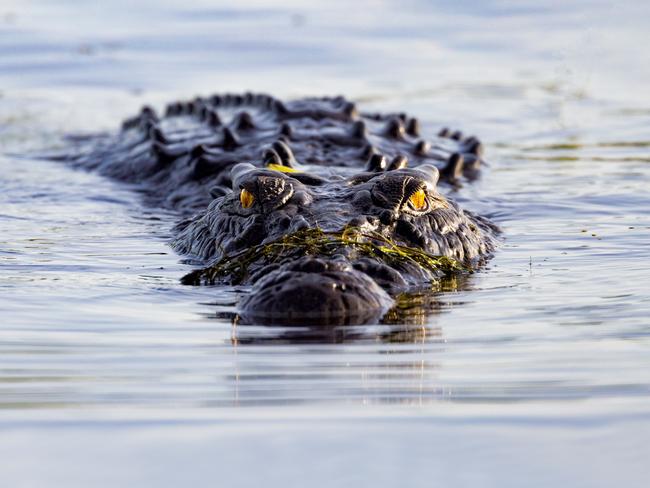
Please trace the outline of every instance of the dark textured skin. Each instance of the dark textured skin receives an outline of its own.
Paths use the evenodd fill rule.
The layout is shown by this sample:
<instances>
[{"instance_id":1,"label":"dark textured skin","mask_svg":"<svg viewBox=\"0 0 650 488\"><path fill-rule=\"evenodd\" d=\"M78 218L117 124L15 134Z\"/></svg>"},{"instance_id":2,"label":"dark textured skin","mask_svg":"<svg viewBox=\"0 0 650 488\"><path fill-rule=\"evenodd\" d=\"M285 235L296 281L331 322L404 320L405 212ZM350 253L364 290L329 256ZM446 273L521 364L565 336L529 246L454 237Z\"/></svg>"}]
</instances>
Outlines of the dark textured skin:
<instances>
[{"instance_id":1,"label":"dark textured skin","mask_svg":"<svg viewBox=\"0 0 650 488\"><path fill-rule=\"evenodd\" d=\"M124 122L120 133L83 140L76 155L64 158L74 164L127 182L139 184L152 203L179 211L186 218L178 225L172 248L207 266L259 245L273 242L306 229L317 228L330 233L350 229L362 236L378 236L402 246L420 249L433 256L448 256L470 266L493 251L496 227L484 218L465 212L438 191L438 183L457 185L462 178L474 179L480 167L483 148L477 139L443 129L433 141L422 139L418 120L402 114L360 114L355 105L341 97L297 100L285 103L266 95L222 95L169 104L163 118L146 106L139 115ZM257 322L358 323L378 320L393 304L392 296L441 277L410 262L399 266L359 254L349 246L344 245L330 256L290 256L278 261L257 260L239 282L254 286L240 305L241 316ZM426 195L425 208L415 209L408 199L419 189ZM243 189L255 197L251 207L246 209L239 197Z\"/></svg>"}]
</instances>

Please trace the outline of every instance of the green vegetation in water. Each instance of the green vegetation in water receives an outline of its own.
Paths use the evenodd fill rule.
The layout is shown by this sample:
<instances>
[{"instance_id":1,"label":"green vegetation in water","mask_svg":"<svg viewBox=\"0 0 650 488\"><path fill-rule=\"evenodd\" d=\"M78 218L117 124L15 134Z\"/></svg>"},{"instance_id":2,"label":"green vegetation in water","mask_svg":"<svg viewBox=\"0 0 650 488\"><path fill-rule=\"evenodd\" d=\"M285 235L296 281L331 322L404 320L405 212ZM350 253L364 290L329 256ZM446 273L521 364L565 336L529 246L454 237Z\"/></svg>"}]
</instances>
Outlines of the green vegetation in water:
<instances>
[{"instance_id":1,"label":"green vegetation in water","mask_svg":"<svg viewBox=\"0 0 650 488\"><path fill-rule=\"evenodd\" d=\"M197 270L185 276L181 282L188 285L213 284L227 279L234 284L241 283L249 274L250 268L254 263L261 262L265 264L278 263L301 256L332 257L343 248L354 250L358 258L369 257L377 259L394 267L406 264L416 265L435 274L442 273L446 275L470 270L458 261L445 256L433 256L420 249L400 245L377 233L365 231L354 227L350 227L340 232L327 232L317 228L304 229L273 242L257 245L231 256L224 257L214 264L206 268Z\"/></svg>"},{"instance_id":2,"label":"green vegetation in water","mask_svg":"<svg viewBox=\"0 0 650 488\"><path fill-rule=\"evenodd\" d=\"M438 299L439 295L443 292L447 293L462 290L467 288L468 275L463 273L453 273L444 276L434 282L429 283L425 286L415 287L399 294L394 297L395 302L393 306L381 319L381 324L402 325L425 325L430 314L441 309L442 305Z\"/></svg>"}]
</instances>

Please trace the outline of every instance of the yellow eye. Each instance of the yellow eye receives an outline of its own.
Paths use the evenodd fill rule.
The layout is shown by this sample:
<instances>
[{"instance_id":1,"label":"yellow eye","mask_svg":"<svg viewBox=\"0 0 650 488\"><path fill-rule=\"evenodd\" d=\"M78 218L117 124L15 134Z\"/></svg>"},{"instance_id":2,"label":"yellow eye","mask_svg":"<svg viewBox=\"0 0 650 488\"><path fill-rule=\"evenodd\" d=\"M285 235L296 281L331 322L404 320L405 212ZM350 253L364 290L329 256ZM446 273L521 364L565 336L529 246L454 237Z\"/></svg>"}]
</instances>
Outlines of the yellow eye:
<instances>
[{"instance_id":1,"label":"yellow eye","mask_svg":"<svg viewBox=\"0 0 650 488\"><path fill-rule=\"evenodd\" d=\"M241 203L244 208L249 208L253 205L254 201L254 197L252 193L251 193L245 189L242 189L240 193L240 201Z\"/></svg>"},{"instance_id":2,"label":"yellow eye","mask_svg":"<svg viewBox=\"0 0 650 488\"><path fill-rule=\"evenodd\" d=\"M299 172L298 170L287 166L272 163L267 165L267 168L273 170L285 173L294 173Z\"/></svg>"},{"instance_id":3,"label":"yellow eye","mask_svg":"<svg viewBox=\"0 0 650 488\"><path fill-rule=\"evenodd\" d=\"M426 195L424 190L420 189L414 193L410 196L409 201L412 207L416 210L424 210L426 207Z\"/></svg>"}]
</instances>

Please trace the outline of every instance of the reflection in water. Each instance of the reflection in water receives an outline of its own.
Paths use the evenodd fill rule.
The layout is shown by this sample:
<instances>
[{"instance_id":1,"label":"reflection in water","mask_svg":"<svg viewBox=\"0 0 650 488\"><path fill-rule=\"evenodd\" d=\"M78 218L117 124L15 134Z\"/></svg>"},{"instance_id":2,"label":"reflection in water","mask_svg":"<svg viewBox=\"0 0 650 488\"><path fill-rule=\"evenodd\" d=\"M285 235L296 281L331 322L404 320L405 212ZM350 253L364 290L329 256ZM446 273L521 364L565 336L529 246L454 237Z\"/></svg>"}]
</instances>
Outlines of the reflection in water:
<instances>
[{"instance_id":1,"label":"reflection in water","mask_svg":"<svg viewBox=\"0 0 650 488\"><path fill-rule=\"evenodd\" d=\"M298 324L241 324L239 316L232 312L224 312L221 304L217 319L222 320L229 313L232 321L231 342L235 356L234 365L235 373L223 380L232 385L233 402L237 405L313 403L327 402L342 396L351 401L367 404L424 404L450 398L451 391L439 382L440 365L436 359L444 349L445 339L436 319L438 315L462 303L449 301L449 294L471 289L472 275L459 275L440 280L432 288L416 291L396 297L396 305L384 315L380 323L361 325L335 325L331 324L302 326ZM340 344L350 348L344 362L340 357ZM441 295L447 297L443 304L440 299ZM222 405L221 401L211 405Z\"/></svg>"},{"instance_id":2,"label":"reflection in water","mask_svg":"<svg viewBox=\"0 0 650 488\"><path fill-rule=\"evenodd\" d=\"M301 327L297 326L284 327L266 325L264 330L260 330L253 326L246 326L234 324L232 340L233 345L310 344L379 343L421 343L427 340L429 336L439 337L440 331L431 331L430 326L423 324L419 325L411 324L362 326L364 325L334 326L329 325L323 326L313 325Z\"/></svg>"},{"instance_id":3,"label":"reflection in water","mask_svg":"<svg viewBox=\"0 0 650 488\"><path fill-rule=\"evenodd\" d=\"M178 279L188 270L164 243L177 217L144 208L140 199L124 186L56 164L0 157L0 268L3 318L0 330L0 405L48 409L57 406L192 408L293 403L309 409L311 403L346 404L376 400L388 403L436 400L498 402L538 399L616 399L624 417L628 398L648 398L649 237L648 102L637 92L617 83L618 75L643 82L649 63L639 63L639 51L609 45L594 46L596 74L612 75L613 88L595 76L589 84L563 69L567 63L584 70L589 57L565 52L582 25L599 26L616 40L635 33L645 40L647 16L607 10L604 2L590 9L544 7L533 16L523 13L514 20L507 12L492 12L484 1L433 7L427 2L415 2L410 9L355 4L357 15L335 16L329 3L310 2L303 7L309 40L288 23L290 8L274 8L272 15L256 16L246 3L232 7L238 15L178 15L194 8L172 2L161 9L145 3L132 8L127 20L121 5L105 2L106 16L99 24L80 2L61 2L33 17L21 15L34 2L14 2L18 21L0 39L3 90L0 100L0 143L4 152L22 153L51 144L65 132L115 130L119 121L145 103L160 107L170 99L217 91L265 90L284 98L341 93L358 101L363 110L418 115L425 135L448 125L482 137L491 164L479 179L450 191L463 207L497 220L504 229L504 244L479 273L405 296L376 324L322 328L245 325L234 314L240 289L182 286ZM74 48L80 36L96 46L114 34L125 38L117 51L96 50L80 58ZM618 30L610 15L626 16L624 28ZM105 29L116 24L124 27L119 33ZM252 42L232 42L249 34Z\"/></svg>"},{"instance_id":4,"label":"reflection in water","mask_svg":"<svg viewBox=\"0 0 650 488\"><path fill-rule=\"evenodd\" d=\"M159 108L170 99L217 91L267 91L282 98L344 94L368 111L407 112L420 118L423 135L448 125L482 137L491 166L477 180L452 193L463 207L497 220L504 230L504 244L485 268L463 282L406 297L377 324L321 329L237 324L235 306L243 289L181 286L179 279L188 270L165 244L176 217L142 207L141 200L124 186L56 164L0 156L0 391L2 474L4 485L62 486L149 485L120 477L135 469L162 487L216 479L233 486L229 474L265 476L268 464L280 475L249 485L329 484L331 476L301 478L300 471L321 463L345 485L423 486L433 478L442 485L521 486L647 486L647 441L650 389L650 195L647 35L650 3L632 0L583 2L477 1L348 2L338 11L333 1L282 2L261 11L256 3L244 1L216 7L213 2L101 2L6 0L0 8L0 108L0 153L23 154L54 143L67 132L116 130L118 122L146 103ZM200 418L233 420L191 427Z\"/></svg>"},{"instance_id":5,"label":"reflection in water","mask_svg":"<svg viewBox=\"0 0 650 488\"><path fill-rule=\"evenodd\" d=\"M440 383L438 356L443 350L444 341L440 329L432 324L420 325L388 325L332 327L328 328L312 327L283 329L279 327L234 326L232 344L234 356L233 374L224 378L224 382L232 386L233 401L235 405L285 405L310 403L317 404L344 397L347 403L374 404L424 404L438 401L449 396L450 390ZM345 355L345 361L341 361L341 343L350 348ZM212 405L223 405L224 397Z\"/></svg>"}]
</instances>

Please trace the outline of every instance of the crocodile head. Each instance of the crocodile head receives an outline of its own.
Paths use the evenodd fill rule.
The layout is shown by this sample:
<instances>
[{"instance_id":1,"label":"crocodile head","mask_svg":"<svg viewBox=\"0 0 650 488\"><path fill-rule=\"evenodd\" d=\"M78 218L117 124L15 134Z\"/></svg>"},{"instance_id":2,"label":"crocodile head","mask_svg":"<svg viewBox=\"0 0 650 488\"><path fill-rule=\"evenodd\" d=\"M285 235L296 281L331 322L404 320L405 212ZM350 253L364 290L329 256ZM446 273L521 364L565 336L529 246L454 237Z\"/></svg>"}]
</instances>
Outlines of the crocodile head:
<instances>
[{"instance_id":1,"label":"crocodile head","mask_svg":"<svg viewBox=\"0 0 650 488\"><path fill-rule=\"evenodd\" d=\"M344 323L375 321L398 297L399 303L382 320L389 321L406 305L403 298L432 284L442 286L440 277L448 273L455 279L458 266L468 265L493 250L495 227L483 218L464 211L437 191L439 176L447 187L461 188L463 181L478 178L483 162L483 144L475 137L444 128L431 140L424 138L419 120L404 113L365 113L343 97L313 97L285 102L265 94L218 94L168 104L163 114L146 105L138 114L124 121L118 133L74 138L74 148L49 157L137 185L148 203L173 210L184 216L200 212L177 226L173 247L204 267L183 278L185 283L244 284L252 290L240 303L241 316L255 322Z\"/></svg>"},{"instance_id":2,"label":"crocodile head","mask_svg":"<svg viewBox=\"0 0 650 488\"><path fill-rule=\"evenodd\" d=\"M173 248L208 263L208 267L188 275L186 282L215 282L252 285L251 291L240 303L240 313L246 320L259 322L360 323L377 320L393 305L393 295L438 279L447 272L468 263L493 250L492 226L483 219L462 211L454 202L443 197L437 190L438 171L434 165L362 172L345 177L321 178L283 168L267 169L245 163L234 166L231 173L232 190L214 200L206 210L181 224Z\"/></svg>"}]
</instances>

